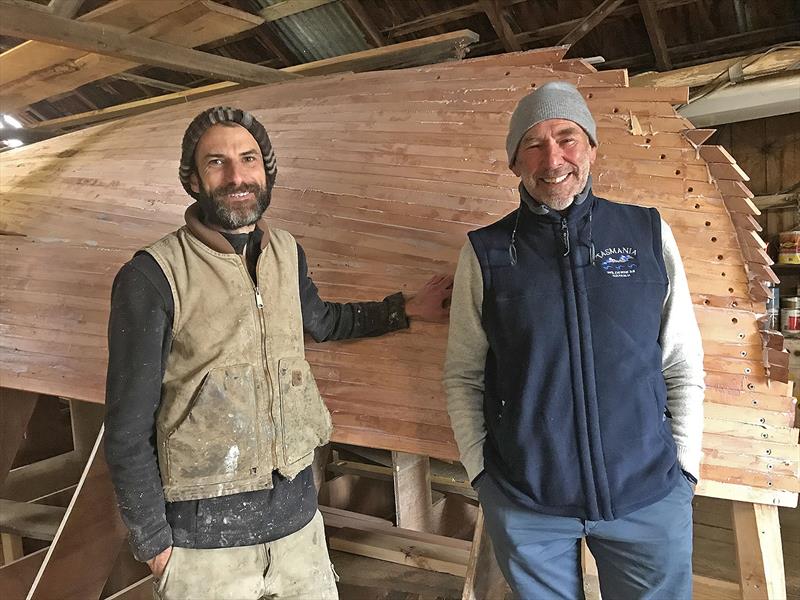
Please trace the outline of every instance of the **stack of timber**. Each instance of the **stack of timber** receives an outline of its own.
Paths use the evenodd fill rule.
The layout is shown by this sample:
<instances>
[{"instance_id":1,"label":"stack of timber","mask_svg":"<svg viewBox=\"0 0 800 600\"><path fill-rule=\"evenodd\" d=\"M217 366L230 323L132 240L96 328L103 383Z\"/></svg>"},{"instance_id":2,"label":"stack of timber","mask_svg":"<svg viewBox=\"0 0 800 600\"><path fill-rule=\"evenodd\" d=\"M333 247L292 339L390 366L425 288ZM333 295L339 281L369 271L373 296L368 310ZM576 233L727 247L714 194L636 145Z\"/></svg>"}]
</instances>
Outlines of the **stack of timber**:
<instances>
[{"instance_id":1,"label":"stack of timber","mask_svg":"<svg viewBox=\"0 0 800 600\"><path fill-rule=\"evenodd\" d=\"M507 168L504 145L507 122L518 99L546 81L567 80L579 86L595 116L601 143L593 173L596 193L613 200L657 207L674 231L685 265L706 351L707 395L701 494L743 501L786 506L797 505L800 448L781 337L760 330L768 281L774 281L743 172L722 148L703 145L711 131L695 129L671 107L687 100L687 88L629 88L625 71L598 72L582 60L563 60L566 46L403 70L317 77L246 89L97 126L3 154L0 217L3 280L0 319L0 385L102 403L106 357L105 336L111 283L118 268L138 249L180 225L188 199L177 180L180 137L193 116L211 104L237 105L255 113L269 131L278 156L278 178L268 215L274 225L292 232L307 250L310 274L327 300L365 300L419 288L433 273L452 272L467 231L494 221L518 207L517 180ZM447 325L412 323L411 329L376 339L307 345L307 355L333 417L337 441L451 459L457 458L440 381Z\"/></svg>"},{"instance_id":2,"label":"stack of timber","mask_svg":"<svg viewBox=\"0 0 800 600\"><path fill-rule=\"evenodd\" d=\"M191 48L237 34L260 25L265 21L261 17L208 0L161 0L157 2L142 2L138 0L115 0L80 17L78 21L111 27L115 32L130 33L179 46ZM5 112L12 112L41 100L74 90L82 85L140 66L130 61L36 41L27 41L0 54L0 105Z\"/></svg>"}]
</instances>

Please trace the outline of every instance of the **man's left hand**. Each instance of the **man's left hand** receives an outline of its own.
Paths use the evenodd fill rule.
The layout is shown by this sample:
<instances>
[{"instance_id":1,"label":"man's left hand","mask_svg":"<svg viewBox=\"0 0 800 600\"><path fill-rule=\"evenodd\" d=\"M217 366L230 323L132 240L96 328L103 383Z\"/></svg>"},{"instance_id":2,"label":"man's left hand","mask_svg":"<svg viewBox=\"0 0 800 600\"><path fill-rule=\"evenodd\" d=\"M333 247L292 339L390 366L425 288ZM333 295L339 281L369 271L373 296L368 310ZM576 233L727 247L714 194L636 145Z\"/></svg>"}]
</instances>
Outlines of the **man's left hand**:
<instances>
[{"instance_id":1,"label":"man's left hand","mask_svg":"<svg viewBox=\"0 0 800 600\"><path fill-rule=\"evenodd\" d=\"M405 306L406 314L409 318L432 322L447 322L449 315L449 307L453 284L453 277L449 275L435 275L417 293L406 299Z\"/></svg>"}]
</instances>

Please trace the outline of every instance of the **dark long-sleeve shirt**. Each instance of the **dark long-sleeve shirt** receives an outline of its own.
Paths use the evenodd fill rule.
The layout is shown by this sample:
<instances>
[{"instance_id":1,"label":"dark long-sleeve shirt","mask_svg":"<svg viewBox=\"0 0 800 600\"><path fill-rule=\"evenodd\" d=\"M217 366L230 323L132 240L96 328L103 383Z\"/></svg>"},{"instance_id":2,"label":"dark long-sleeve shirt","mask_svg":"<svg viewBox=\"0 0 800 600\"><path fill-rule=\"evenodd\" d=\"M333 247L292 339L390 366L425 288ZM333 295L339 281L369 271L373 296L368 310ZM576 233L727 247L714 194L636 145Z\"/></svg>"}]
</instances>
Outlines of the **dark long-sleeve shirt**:
<instances>
[{"instance_id":1,"label":"dark long-sleeve shirt","mask_svg":"<svg viewBox=\"0 0 800 600\"><path fill-rule=\"evenodd\" d=\"M155 424L161 397L161 384L170 349L174 306L169 283L155 260L148 253L140 252L121 268L113 284L109 328L109 358L106 401L106 454L122 517L129 530L132 549L137 560L148 560L171 545L193 548L214 548L249 545L268 542L296 532L311 520L317 508L316 491L310 466L291 481L273 472L273 488L193 501L166 502L158 469ZM336 340L379 335L408 326L402 294L394 294L379 302L349 303L345 304L324 302L308 274L306 256L298 243L299 289L304 330L317 341ZM255 265L259 253L261 233L257 228L252 234L225 235L239 255L247 244L248 268L255 279Z\"/></svg>"}]
</instances>

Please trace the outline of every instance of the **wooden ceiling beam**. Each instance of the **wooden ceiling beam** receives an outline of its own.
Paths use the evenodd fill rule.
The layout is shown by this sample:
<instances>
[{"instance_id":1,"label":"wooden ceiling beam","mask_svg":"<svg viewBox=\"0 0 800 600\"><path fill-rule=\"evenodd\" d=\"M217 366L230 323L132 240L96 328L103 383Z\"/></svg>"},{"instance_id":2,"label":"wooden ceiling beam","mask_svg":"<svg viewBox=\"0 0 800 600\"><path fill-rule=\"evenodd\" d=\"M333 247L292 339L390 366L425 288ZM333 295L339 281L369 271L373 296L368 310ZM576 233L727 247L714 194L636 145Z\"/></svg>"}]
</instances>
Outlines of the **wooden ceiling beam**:
<instances>
[{"instance_id":1,"label":"wooden ceiling beam","mask_svg":"<svg viewBox=\"0 0 800 600\"><path fill-rule=\"evenodd\" d=\"M724 56L723 58L735 58L742 52L742 48L753 48L755 53L762 52L765 47L771 47L775 45L775 40L781 39L789 41L796 38L796 33L800 28L800 21L795 20L774 28L767 28L756 30L742 34L738 34L677 46L670 47L670 54L673 64L683 67L688 67L703 62L697 58L704 55ZM634 68L648 65L652 59L651 55L646 54L605 61L603 69L628 68Z\"/></svg>"},{"instance_id":2,"label":"wooden ceiling beam","mask_svg":"<svg viewBox=\"0 0 800 600\"><path fill-rule=\"evenodd\" d=\"M122 80L163 90L173 92L178 92L190 89L188 86L181 85L152 78L132 73L124 72L112 76L112 79Z\"/></svg>"},{"instance_id":3,"label":"wooden ceiling beam","mask_svg":"<svg viewBox=\"0 0 800 600\"><path fill-rule=\"evenodd\" d=\"M577 27L585 19L581 18L538 28L534 30L520 33L516 35L516 39L522 46L547 41L565 35ZM631 5L629 6L621 6L606 18L610 19L617 20L634 16L639 13L639 7ZM694 4L697 0L657 0L657 9L662 10L690 4ZM488 45L486 48L481 44L482 49L488 49Z\"/></svg>"},{"instance_id":4,"label":"wooden ceiling beam","mask_svg":"<svg viewBox=\"0 0 800 600\"><path fill-rule=\"evenodd\" d=\"M511 28L506 18L507 8L501 7L501 0L480 0L481 6L501 42L504 48L507 52L521 51L522 47L517 40L516 35Z\"/></svg>"},{"instance_id":5,"label":"wooden ceiling beam","mask_svg":"<svg viewBox=\"0 0 800 600\"><path fill-rule=\"evenodd\" d=\"M366 34L374 47L382 47L388 45L385 39L371 17L365 9L361 0L343 0L344 5L348 12L360 27L362 31Z\"/></svg>"},{"instance_id":6,"label":"wooden ceiling beam","mask_svg":"<svg viewBox=\"0 0 800 600\"><path fill-rule=\"evenodd\" d=\"M197 74L203 76L249 84L262 84L298 77L292 74L178 46L123 32L116 28L91 23L70 20L20 6L7 0L0 0L0 34L26 39L37 40L155 66Z\"/></svg>"},{"instance_id":7,"label":"wooden ceiling beam","mask_svg":"<svg viewBox=\"0 0 800 600\"><path fill-rule=\"evenodd\" d=\"M670 70L672 66L665 40L663 28L661 26L658 14L658 9L655 0L638 0L646 28L655 57L656 66L660 71Z\"/></svg>"},{"instance_id":8,"label":"wooden ceiling beam","mask_svg":"<svg viewBox=\"0 0 800 600\"><path fill-rule=\"evenodd\" d=\"M558 42L558 45L573 45L600 24L606 18L616 10L626 0L605 0L572 30Z\"/></svg>"},{"instance_id":9,"label":"wooden ceiling beam","mask_svg":"<svg viewBox=\"0 0 800 600\"><path fill-rule=\"evenodd\" d=\"M267 22L276 21L283 18L333 2L335 0L286 0L264 8L257 13Z\"/></svg>"},{"instance_id":10,"label":"wooden ceiling beam","mask_svg":"<svg viewBox=\"0 0 800 600\"><path fill-rule=\"evenodd\" d=\"M47 8L51 14L65 18L71 19L75 17L86 0L51 0Z\"/></svg>"},{"instance_id":11,"label":"wooden ceiling beam","mask_svg":"<svg viewBox=\"0 0 800 600\"><path fill-rule=\"evenodd\" d=\"M483 11L480 1L476 1L468 5L446 10L419 18L412 21L385 29L382 33L388 37L399 37L448 23L454 21L475 15Z\"/></svg>"}]
</instances>

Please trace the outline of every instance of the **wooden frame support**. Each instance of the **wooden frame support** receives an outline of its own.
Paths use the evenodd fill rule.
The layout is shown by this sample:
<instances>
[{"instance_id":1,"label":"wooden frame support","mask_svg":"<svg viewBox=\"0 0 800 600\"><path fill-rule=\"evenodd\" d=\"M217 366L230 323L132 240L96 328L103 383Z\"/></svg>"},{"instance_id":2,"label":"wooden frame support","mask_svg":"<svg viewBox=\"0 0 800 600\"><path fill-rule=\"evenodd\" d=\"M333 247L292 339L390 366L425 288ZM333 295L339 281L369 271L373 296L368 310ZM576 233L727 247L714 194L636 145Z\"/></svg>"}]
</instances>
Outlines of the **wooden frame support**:
<instances>
[{"instance_id":1,"label":"wooden frame support","mask_svg":"<svg viewBox=\"0 0 800 600\"><path fill-rule=\"evenodd\" d=\"M737 559L740 576L742 599L747 600L780 600L786 598L786 587L778 507L774 506L732 501L732 511Z\"/></svg>"},{"instance_id":2,"label":"wooden frame support","mask_svg":"<svg viewBox=\"0 0 800 600\"><path fill-rule=\"evenodd\" d=\"M7 477L24 436L26 428L35 408L39 394L3 388L0 391L0 489Z\"/></svg>"},{"instance_id":3,"label":"wooden frame support","mask_svg":"<svg viewBox=\"0 0 800 600\"><path fill-rule=\"evenodd\" d=\"M397 526L401 528L423 531L430 531L432 523L432 499L430 465L430 459L426 456L392 451L393 476Z\"/></svg>"},{"instance_id":4,"label":"wooden frame support","mask_svg":"<svg viewBox=\"0 0 800 600\"><path fill-rule=\"evenodd\" d=\"M27 596L27 600L44 600L55 598L66 600L83 600L87 598L98 598L112 569L127 532L119 516L115 497L103 451L103 429L101 428L80 481L60 527Z\"/></svg>"},{"instance_id":5,"label":"wooden frame support","mask_svg":"<svg viewBox=\"0 0 800 600\"><path fill-rule=\"evenodd\" d=\"M507 585L494 556L491 541L485 528L483 508L479 507L473 539L462 596L462 600L486 600L503 598Z\"/></svg>"}]
</instances>

